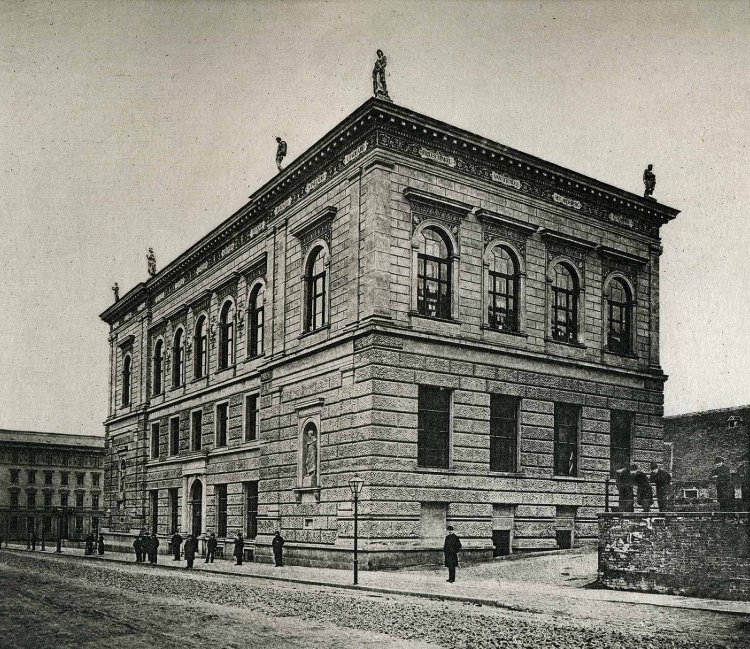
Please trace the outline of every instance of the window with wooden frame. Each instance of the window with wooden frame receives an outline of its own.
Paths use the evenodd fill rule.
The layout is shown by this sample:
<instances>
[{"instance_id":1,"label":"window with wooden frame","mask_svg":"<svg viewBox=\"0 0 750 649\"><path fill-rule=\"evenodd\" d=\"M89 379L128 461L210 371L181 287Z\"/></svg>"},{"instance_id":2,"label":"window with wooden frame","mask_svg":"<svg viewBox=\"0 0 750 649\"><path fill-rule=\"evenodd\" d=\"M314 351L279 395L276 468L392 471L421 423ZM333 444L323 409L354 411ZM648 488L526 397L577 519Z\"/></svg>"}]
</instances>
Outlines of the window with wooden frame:
<instances>
[{"instance_id":1,"label":"window with wooden frame","mask_svg":"<svg viewBox=\"0 0 750 649\"><path fill-rule=\"evenodd\" d=\"M448 468L450 460L450 429L451 407L451 393L448 389L439 387L420 385L418 391L418 425L417 448L417 463L419 467L440 468Z\"/></svg>"},{"instance_id":2,"label":"window with wooden frame","mask_svg":"<svg viewBox=\"0 0 750 649\"><path fill-rule=\"evenodd\" d=\"M578 313L579 287L576 273L565 263L557 263L552 270L552 302L551 306L552 314L551 320L552 330L552 338L557 341L568 343L576 343L578 338Z\"/></svg>"},{"instance_id":3,"label":"window with wooden frame","mask_svg":"<svg viewBox=\"0 0 750 649\"><path fill-rule=\"evenodd\" d=\"M194 378L197 379L204 377L207 373L207 319L205 315L200 315L196 323L194 338L194 349L193 370Z\"/></svg>"},{"instance_id":4,"label":"window with wooden frame","mask_svg":"<svg viewBox=\"0 0 750 649\"><path fill-rule=\"evenodd\" d=\"M488 326L492 329L514 332L519 331L519 279L518 262L510 251L501 246L497 246L493 249L488 274Z\"/></svg>"},{"instance_id":5,"label":"window with wooden frame","mask_svg":"<svg viewBox=\"0 0 750 649\"><path fill-rule=\"evenodd\" d=\"M220 314L219 327L219 369L225 369L231 366L234 362L234 331L235 309L232 300L227 300L222 307Z\"/></svg>"},{"instance_id":6,"label":"window with wooden frame","mask_svg":"<svg viewBox=\"0 0 750 649\"><path fill-rule=\"evenodd\" d=\"M326 277L327 271L325 258L326 252L323 246L318 246L311 253L308 260L305 276L306 288L306 316L305 331L310 332L320 329L326 325L326 288L327 284Z\"/></svg>"},{"instance_id":7,"label":"window with wooden frame","mask_svg":"<svg viewBox=\"0 0 750 649\"><path fill-rule=\"evenodd\" d=\"M563 403L555 403L554 414L554 476L578 476L578 452L579 434L580 406Z\"/></svg>"},{"instance_id":8,"label":"window with wooden frame","mask_svg":"<svg viewBox=\"0 0 750 649\"><path fill-rule=\"evenodd\" d=\"M174 335L172 353L172 389L180 387L184 384L185 347L184 332L182 328L178 328Z\"/></svg>"},{"instance_id":9,"label":"window with wooden frame","mask_svg":"<svg viewBox=\"0 0 750 649\"><path fill-rule=\"evenodd\" d=\"M447 319L451 319L451 282L452 252L450 243L447 237L436 228L428 227L422 231L417 258L417 310L419 314L429 317Z\"/></svg>"},{"instance_id":10,"label":"window with wooden frame","mask_svg":"<svg viewBox=\"0 0 750 649\"><path fill-rule=\"evenodd\" d=\"M248 352L250 357L261 356L264 352L264 315L265 287L259 282L253 289L250 295L248 315L249 337L249 348Z\"/></svg>"},{"instance_id":11,"label":"window with wooden frame","mask_svg":"<svg viewBox=\"0 0 750 649\"><path fill-rule=\"evenodd\" d=\"M618 278L611 278L606 294L607 310L607 350L613 353L621 355L630 355L633 351L632 342L633 297L630 289L624 281Z\"/></svg>"},{"instance_id":12,"label":"window with wooden frame","mask_svg":"<svg viewBox=\"0 0 750 649\"><path fill-rule=\"evenodd\" d=\"M490 394L490 470L500 472L517 472L518 434L518 418L519 398L510 396L495 394Z\"/></svg>"}]
</instances>

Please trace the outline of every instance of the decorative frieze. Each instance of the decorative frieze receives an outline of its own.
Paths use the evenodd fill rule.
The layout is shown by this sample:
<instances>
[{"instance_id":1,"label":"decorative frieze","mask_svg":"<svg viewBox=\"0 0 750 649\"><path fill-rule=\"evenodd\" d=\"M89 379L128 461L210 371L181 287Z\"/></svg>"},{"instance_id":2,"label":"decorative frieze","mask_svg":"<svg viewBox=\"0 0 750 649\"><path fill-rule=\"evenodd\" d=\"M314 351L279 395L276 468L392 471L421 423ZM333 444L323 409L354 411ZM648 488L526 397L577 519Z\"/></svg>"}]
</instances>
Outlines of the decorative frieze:
<instances>
[{"instance_id":1,"label":"decorative frieze","mask_svg":"<svg viewBox=\"0 0 750 649\"><path fill-rule=\"evenodd\" d=\"M483 226L483 235L484 243L488 244L496 240L511 241L521 254L525 256L526 248L527 235L517 230L497 224L488 223Z\"/></svg>"},{"instance_id":2,"label":"decorative frieze","mask_svg":"<svg viewBox=\"0 0 750 649\"><path fill-rule=\"evenodd\" d=\"M421 146L419 148L419 153L420 157L445 165L452 168L456 167L456 160L453 156L447 155L439 151Z\"/></svg>"},{"instance_id":3,"label":"decorative frieze","mask_svg":"<svg viewBox=\"0 0 750 649\"><path fill-rule=\"evenodd\" d=\"M303 254L304 255L309 247L314 241L321 240L325 241L330 249L331 235L331 227L332 221L338 210L332 206L328 206L315 215L307 222L291 233L300 241Z\"/></svg>"},{"instance_id":4,"label":"decorative frieze","mask_svg":"<svg viewBox=\"0 0 750 649\"><path fill-rule=\"evenodd\" d=\"M520 180L498 172L492 170L491 175L491 180L500 184L517 189L517 190L521 190L522 184Z\"/></svg>"},{"instance_id":5,"label":"decorative frieze","mask_svg":"<svg viewBox=\"0 0 750 649\"><path fill-rule=\"evenodd\" d=\"M555 192L552 194L552 198L555 203L559 203L576 210L581 210L582 204L580 201L564 196Z\"/></svg>"}]
</instances>

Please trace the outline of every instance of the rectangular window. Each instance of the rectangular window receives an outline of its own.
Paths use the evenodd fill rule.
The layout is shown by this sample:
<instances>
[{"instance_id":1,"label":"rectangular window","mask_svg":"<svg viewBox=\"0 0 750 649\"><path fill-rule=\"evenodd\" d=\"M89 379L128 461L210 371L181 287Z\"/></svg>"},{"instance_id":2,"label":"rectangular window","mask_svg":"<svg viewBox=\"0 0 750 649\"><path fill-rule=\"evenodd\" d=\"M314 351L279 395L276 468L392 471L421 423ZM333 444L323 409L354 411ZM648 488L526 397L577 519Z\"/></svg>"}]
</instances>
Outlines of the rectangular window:
<instances>
[{"instance_id":1,"label":"rectangular window","mask_svg":"<svg viewBox=\"0 0 750 649\"><path fill-rule=\"evenodd\" d=\"M69 483L69 474L66 472L62 472L60 478L61 476L61 485L66 487Z\"/></svg>"},{"instance_id":2,"label":"rectangular window","mask_svg":"<svg viewBox=\"0 0 750 649\"><path fill-rule=\"evenodd\" d=\"M10 531L16 533L18 530L18 516L15 515L10 517Z\"/></svg>"},{"instance_id":3,"label":"rectangular window","mask_svg":"<svg viewBox=\"0 0 750 649\"><path fill-rule=\"evenodd\" d=\"M580 406L556 402L554 416L555 431L554 446L554 474L560 476L576 476L578 472L578 447Z\"/></svg>"},{"instance_id":4,"label":"rectangular window","mask_svg":"<svg viewBox=\"0 0 750 649\"><path fill-rule=\"evenodd\" d=\"M75 531L76 537L78 537L82 536L83 532L83 523L84 521L83 516L76 516L75 519Z\"/></svg>"},{"instance_id":5,"label":"rectangular window","mask_svg":"<svg viewBox=\"0 0 750 649\"><path fill-rule=\"evenodd\" d=\"M100 485L100 474L96 473L92 474L92 486L95 487L99 487Z\"/></svg>"},{"instance_id":6,"label":"rectangular window","mask_svg":"<svg viewBox=\"0 0 750 649\"><path fill-rule=\"evenodd\" d=\"M35 509L36 507L36 493L34 492L28 492L27 495L27 509Z\"/></svg>"},{"instance_id":7,"label":"rectangular window","mask_svg":"<svg viewBox=\"0 0 750 649\"><path fill-rule=\"evenodd\" d=\"M252 395L246 395L245 400L245 441L252 441L257 439L259 428L259 417L260 413L258 407L258 397L257 393Z\"/></svg>"},{"instance_id":8,"label":"rectangular window","mask_svg":"<svg viewBox=\"0 0 750 649\"><path fill-rule=\"evenodd\" d=\"M160 454L160 425L157 421L151 424L151 457L154 459L158 458Z\"/></svg>"},{"instance_id":9,"label":"rectangular window","mask_svg":"<svg viewBox=\"0 0 750 649\"><path fill-rule=\"evenodd\" d=\"M15 491L11 491L13 492L10 492L10 507L16 510L19 506L19 492Z\"/></svg>"},{"instance_id":10,"label":"rectangular window","mask_svg":"<svg viewBox=\"0 0 750 649\"><path fill-rule=\"evenodd\" d=\"M228 412L229 404L225 402L216 406L216 447L223 447L227 445L228 417Z\"/></svg>"},{"instance_id":11,"label":"rectangular window","mask_svg":"<svg viewBox=\"0 0 750 649\"><path fill-rule=\"evenodd\" d=\"M179 416L170 418L170 455L177 455L179 452L179 442L180 424L180 420Z\"/></svg>"},{"instance_id":12,"label":"rectangular window","mask_svg":"<svg viewBox=\"0 0 750 649\"><path fill-rule=\"evenodd\" d=\"M51 509L52 507L52 493L50 492L45 492L43 498L44 496L44 508L47 509Z\"/></svg>"},{"instance_id":13,"label":"rectangular window","mask_svg":"<svg viewBox=\"0 0 750 649\"><path fill-rule=\"evenodd\" d=\"M492 394L490 401L490 470L501 472L515 472L517 468L518 410L518 399L511 396Z\"/></svg>"},{"instance_id":14,"label":"rectangular window","mask_svg":"<svg viewBox=\"0 0 750 649\"><path fill-rule=\"evenodd\" d=\"M178 505L178 488L170 488L168 491L170 519L170 533L173 534L178 531L179 527L178 518L179 514Z\"/></svg>"},{"instance_id":15,"label":"rectangular window","mask_svg":"<svg viewBox=\"0 0 750 649\"><path fill-rule=\"evenodd\" d=\"M613 410L610 413L610 473L614 477L617 470L631 466L632 435L634 420L634 413L629 411Z\"/></svg>"},{"instance_id":16,"label":"rectangular window","mask_svg":"<svg viewBox=\"0 0 750 649\"><path fill-rule=\"evenodd\" d=\"M418 433L417 464L421 467L448 468L449 464L451 392L447 389L437 387L420 385L418 396Z\"/></svg>"},{"instance_id":17,"label":"rectangular window","mask_svg":"<svg viewBox=\"0 0 750 649\"><path fill-rule=\"evenodd\" d=\"M60 503L61 507L67 507L68 505L69 499L69 495L66 493L61 493L60 496Z\"/></svg>"},{"instance_id":18,"label":"rectangular window","mask_svg":"<svg viewBox=\"0 0 750 649\"><path fill-rule=\"evenodd\" d=\"M85 473L78 473L76 474L77 486L84 486L85 482Z\"/></svg>"},{"instance_id":19,"label":"rectangular window","mask_svg":"<svg viewBox=\"0 0 750 649\"><path fill-rule=\"evenodd\" d=\"M252 481L244 483L245 507L245 520L246 536L251 539L256 538L258 527L258 481Z\"/></svg>"},{"instance_id":20,"label":"rectangular window","mask_svg":"<svg viewBox=\"0 0 750 649\"><path fill-rule=\"evenodd\" d=\"M227 485L215 485L215 501L217 520L217 535L220 537L226 537L227 533L227 506L228 502L227 497Z\"/></svg>"},{"instance_id":21,"label":"rectangular window","mask_svg":"<svg viewBox=\"0 0 750 649\"><path fill-rule=\"evenodd\" d=\"M51 535L52 529L52 520L50 516L45 516L43 519L43 532L48 539Z\"/></svg>"},{"instance_id":22,"label":"rectangular window","mask_svg":"<svg viewBox=\"0 0 750 649\"><path fill-rule=\"evenodd\" d=\"M149 490L149 499L151 519L151 524L150 528L152 533L157 533L158 529L159 511L158 490Z\"/></svg>"},{"instance_id":23,"label":"rectangular window","mask_svg":"<svg viewBox=\"0 0 750 649\"><path fill-rule=\"evenodd\" d=\"M35 484L36 482L36 471L34 470L28 470L27 473L27 480L28 484Z\"/></svg>"},{"instance_id":24,"label":"rectangular window","mask_svg":"<svg viewBox=\"0 0 750 649\"><path fill-rule=\"evenodd\" d=\"M18 484L19 481L20 471L19 469L11 469L10 472L10 480L11 484Z\"/></svg>"},{"instance_id":25,"label":"rectangular window","mask_svg":"<svg viewBox=\"0 0 750 649\"><path fill-rule=\"evenodd\" d=\"M203 423L202 419L202 410L194 410L191 415L191 449L195 451L201 450L202 446L202 427Z\"/></svg>"},{"instance_id":26,"label":"rectangular window","mask_svg":"<svg viewBox=\"0 0 750 649\"><path fill-rule=\"evenodd\" d=\"M84 493L76 493L76 508L81 509L85 508L84 507Z\"/></svg>"},{"instance_id":27,"label":"rectangular window","mask_svg":"<svg viewBox=\"0 0 750 649\"><path fill-rule=\"evenodd\" d=\"M53 484L53 472L51 471L45 471L44 474L44 479L45 485L49 486Z\"/></svg>"},{"instance_id":28,"label":"rectangular window","mask_svg":"<svg viewBox=\"0 0 750 649\"><path fill-rule=\"evenodd\" d=\"M99 496L97 495L92 495L91 497L92 509L94 510L98 510L99 508Z\"/></svg>"}]
</instances>

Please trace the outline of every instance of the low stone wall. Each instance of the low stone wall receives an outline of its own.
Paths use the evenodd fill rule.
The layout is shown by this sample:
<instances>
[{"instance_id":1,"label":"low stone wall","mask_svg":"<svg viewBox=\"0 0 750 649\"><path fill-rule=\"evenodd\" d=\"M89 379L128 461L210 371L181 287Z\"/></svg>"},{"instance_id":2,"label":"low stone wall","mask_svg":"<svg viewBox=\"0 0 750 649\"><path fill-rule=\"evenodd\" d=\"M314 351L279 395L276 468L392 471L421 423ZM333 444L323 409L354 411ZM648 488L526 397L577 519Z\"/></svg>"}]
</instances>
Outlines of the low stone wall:
<instances>
[{"instance_id":1,"label":"low stone wall","mask_svg":"<svg viewBox=\"0 0 750 649\"><path fill-rule=\"evenodd\" d=\"M654 592L721 599L750 600L750 543L749 514L745 512L675 512L654 515L642 514L608 513L599 515L598 580L600 585L615 589Z\"/></svg>"}]
</instances>

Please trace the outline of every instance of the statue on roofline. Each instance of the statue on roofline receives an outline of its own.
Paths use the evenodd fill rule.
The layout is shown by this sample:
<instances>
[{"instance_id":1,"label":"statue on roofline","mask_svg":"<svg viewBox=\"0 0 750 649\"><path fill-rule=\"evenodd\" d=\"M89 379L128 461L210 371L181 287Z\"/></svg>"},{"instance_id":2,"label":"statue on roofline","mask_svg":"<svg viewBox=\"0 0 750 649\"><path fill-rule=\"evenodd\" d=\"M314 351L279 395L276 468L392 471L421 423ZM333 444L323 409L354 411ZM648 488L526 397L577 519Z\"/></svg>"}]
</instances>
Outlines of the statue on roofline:
<instances>
[{"instance_id":1,"label":"statue on roofline","mask_svg":"<svg viewBox=\"0 0 750 649\"><path fill-rule=\"evenodd\" d=\"M156 260L153 248L149 247L147 256L147 260L148 274L153 278L156 274Z\"/></svg>"},{"instance_id":2,"label":"statue on roofline","mask_svg":"<svg viewBox=\"0 0 750 649\"><path fill-rule=\"evenodd\" d=\"M387 59L382 50L378 49L376 53L378 57L376 61L372 72L373 86L373 95L377 98L385 99L391 101L391 100L388 94L386 80L386 71Z\"/></svg>"},{"instance_id":3,"label":"statue on roofline","mask_svg":"<svg viewBox=\"0 0 750 649\"><path fill-rule=\"evenodd\" d=\"M643 173L643 180L645 188L644 197L653 197L653 193L655 188L656 181L656 177L652 170L653 168L653 164L648 164L647 169Z\"/></svg>"},{"instance_id":4,"label":"statue on roofline","mask_svg":"<svg viewBox=\"0 0 750 649\"><path fill-rule=\"evenodd\" d=\"M115 302L119 301L120 298L119 293L119 286L117 282L115 282L111 290L113 291L114 295Z\"/></svg>"}]
</instances>

